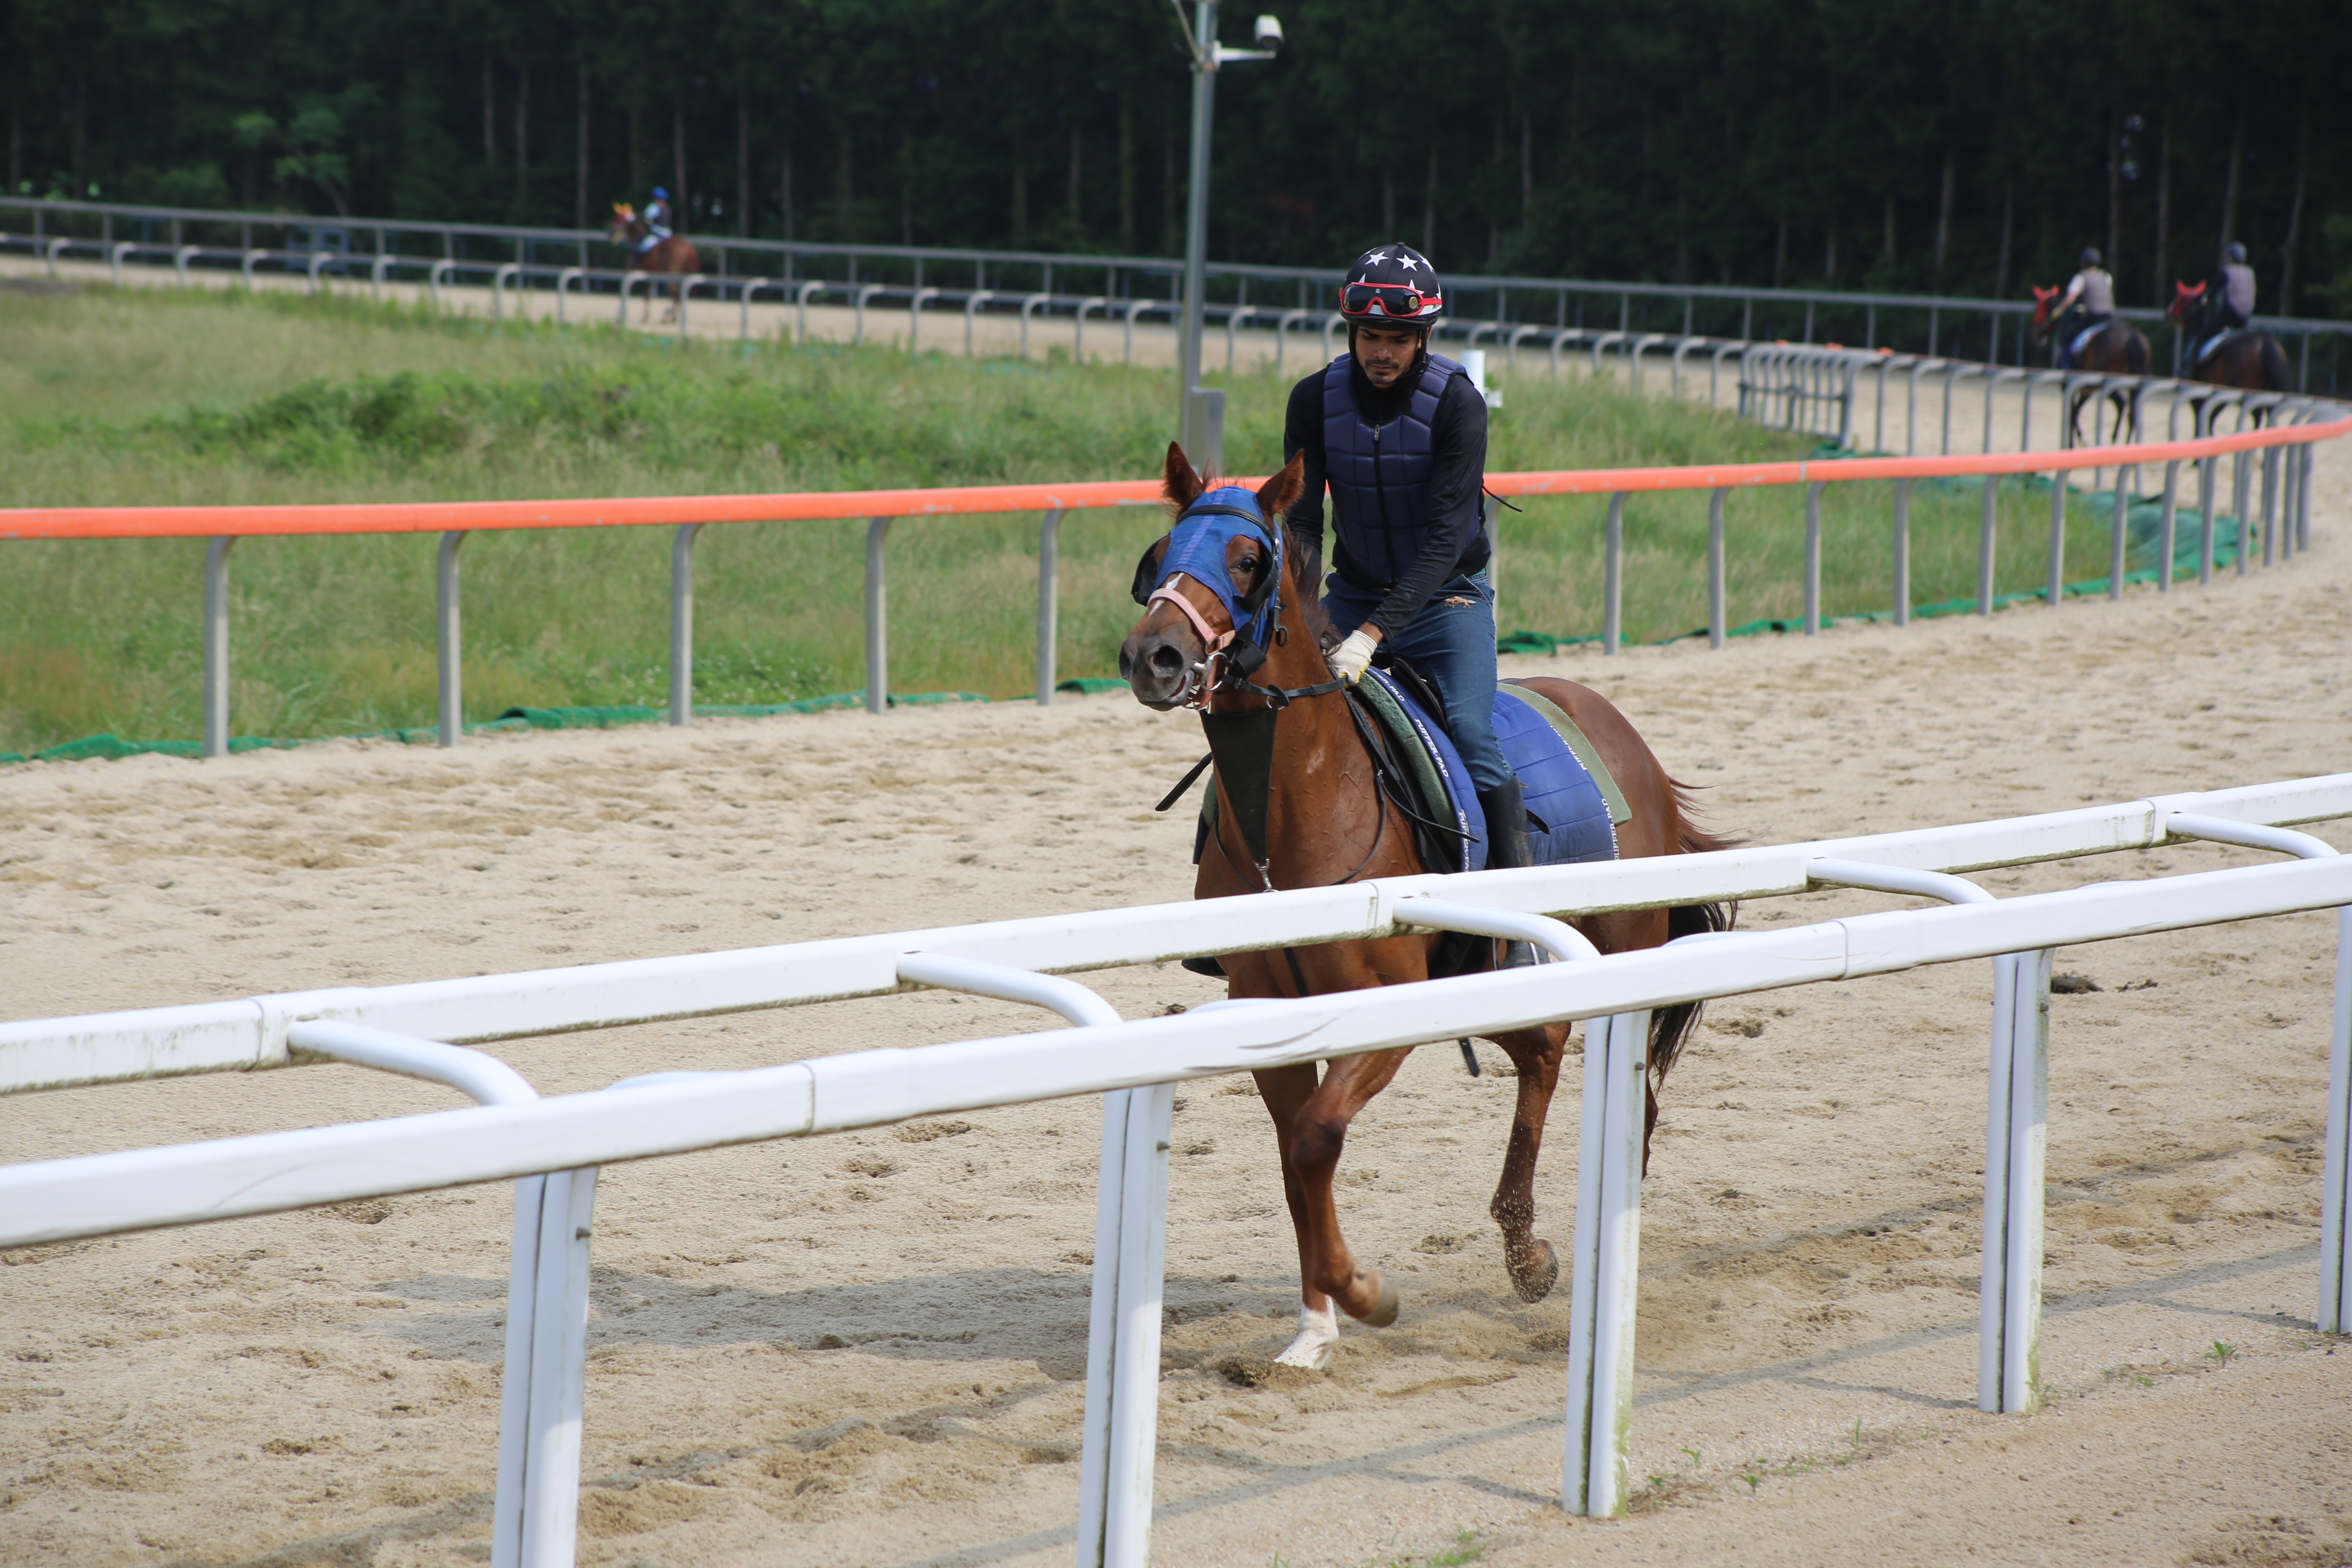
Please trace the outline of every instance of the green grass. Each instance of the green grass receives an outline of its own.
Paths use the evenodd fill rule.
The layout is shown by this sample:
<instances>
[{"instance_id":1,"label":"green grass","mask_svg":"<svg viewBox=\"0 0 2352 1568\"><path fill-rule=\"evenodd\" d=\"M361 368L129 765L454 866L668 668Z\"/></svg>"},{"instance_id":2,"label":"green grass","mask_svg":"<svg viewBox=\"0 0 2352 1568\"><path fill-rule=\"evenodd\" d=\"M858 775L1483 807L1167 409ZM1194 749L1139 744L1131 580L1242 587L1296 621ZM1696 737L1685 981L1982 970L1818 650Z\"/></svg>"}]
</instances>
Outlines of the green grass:
<instances>
[{"instance_id":1,"label":"green grass","mask_svg":"<svg viewBox=\"0 0 2352 1568\"><path fill-rule=\"evenodd\" d=\"M818 347L803 352L677 344L598 327L500 326L342 300L89 289L70 296L0 290L0 506L317 502L772 491L1139 477L1156 472L1172 418L1169 373ZM198 734L201 541L0 542L0 750L28 751L100 731L150 741ZM433 537L245 539L232 555L234 731L298 737L429 724L434 708ZM510 708L666 700L668 529L482 532L464 553L467 718ZM712 703L782 701L862 686L863 522L725 525L705 531L697 549L697 699ZM1014 696L1033 684L1035 517L899 520L890 536L893 687ZM1706 412L1537 374L1511 379L1489 443L1493 470L1753 460L1803 455L1812 443ZM1504 625L1568 637L1599 630L1602 500L1534 500L1503 523ZM1135 612L1125 592L1136 556L1163 525L1155 512L1074 513L1063 526L1061 673L1106 675ZM1627 507L1626 635L1647 641L1705 624L1705 497L1637 496ZM1785 489L1731 496L1731 621L1798 613L1802 498ZM1889 583L1888 485L1833 486L1824 505L1824 603L1832 615L1885 608ZM1973 591L1976 496L1922 489L1913 503L1913 596L1921 604ZM1227 415L1231 467L1263 473L1277 461L1284 387L1263 374L1232 384ZM2002 590L2039 581L2048 502L2021 492L2003 499ZM2069 578L2104 571L2105 531L2076 526Z\"/></svg>"}]
</instances>

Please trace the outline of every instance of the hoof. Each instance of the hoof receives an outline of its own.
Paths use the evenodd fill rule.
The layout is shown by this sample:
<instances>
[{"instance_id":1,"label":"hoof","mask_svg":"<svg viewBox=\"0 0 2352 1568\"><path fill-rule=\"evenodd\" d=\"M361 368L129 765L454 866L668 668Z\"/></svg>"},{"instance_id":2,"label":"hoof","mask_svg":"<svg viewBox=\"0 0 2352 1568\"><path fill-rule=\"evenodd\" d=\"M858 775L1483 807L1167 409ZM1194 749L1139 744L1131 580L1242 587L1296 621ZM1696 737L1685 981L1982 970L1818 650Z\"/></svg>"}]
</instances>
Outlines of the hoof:
<instances>
[{"instance_id":1,"label":"hoof","mask_svg":"<svg viewBox=\"0 0 2352 1568\"><path fill-rule=\"evenodd\" d=\"M1396 1322L1401 1308L1401 1296L1395 1286L1375 1272L1371 1276L1379 1289L1374 1307L1359 1321L1372 1328L1385 1328Z\"/></svg>"},{"instance_id":2,"label":"hoof","mask_svg":"<svg viewBox=\"0 0 2352 1568\"><path fill-rule=\"evenodd\" d=\"M1548 1240L1535 1243L1540 1249L1540 1260L1535 1267L1522 1270L1515 1267L1511 1270L1514 1290L1522 1301L1529 1303L1538 1302L1548 1297L1557 1281L1559 1268L1556 1252Z\"/></svg>"},{"instance_id":3,"label":"hoof","mask_svg":"<svg viewBox=\"0 0 2352 1568\"><path fill-rule=\"evenodd\" d=\"M1336 1311L1328 1307L1319 1312L1302 1307L1298 1320L1298 1331L1292 1343L1275 1359L1276 1364L1312 1371L1321 1370L1328 1366L1339 1332Z\"/></svg>"}]
</instances>

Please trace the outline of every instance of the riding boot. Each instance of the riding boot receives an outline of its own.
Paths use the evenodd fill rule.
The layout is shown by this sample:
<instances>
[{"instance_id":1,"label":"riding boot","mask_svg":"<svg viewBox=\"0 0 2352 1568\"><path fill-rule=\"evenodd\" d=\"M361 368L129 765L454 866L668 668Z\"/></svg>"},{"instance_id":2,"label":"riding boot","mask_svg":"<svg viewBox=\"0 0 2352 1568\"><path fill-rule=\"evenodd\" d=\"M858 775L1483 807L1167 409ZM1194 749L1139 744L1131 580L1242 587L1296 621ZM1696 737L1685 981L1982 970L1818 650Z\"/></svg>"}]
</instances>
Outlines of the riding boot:
<instances>
[{"instance_id":1,"label":"riding boot","mask_svg":"<svg viewBox=\"0 0 2352 1568\"><path fill-rule=\"evenodd\" d=\"M1478 793L1478 800L1486 819L1487 842L1486 869L1499 869L1534 865L1529 840L1523 790L1517 779L1505 785ZM1524 967L1536 963L1531 945L1523 941L1504 942L1499 968Z\"/></svg>"}]
</instances>

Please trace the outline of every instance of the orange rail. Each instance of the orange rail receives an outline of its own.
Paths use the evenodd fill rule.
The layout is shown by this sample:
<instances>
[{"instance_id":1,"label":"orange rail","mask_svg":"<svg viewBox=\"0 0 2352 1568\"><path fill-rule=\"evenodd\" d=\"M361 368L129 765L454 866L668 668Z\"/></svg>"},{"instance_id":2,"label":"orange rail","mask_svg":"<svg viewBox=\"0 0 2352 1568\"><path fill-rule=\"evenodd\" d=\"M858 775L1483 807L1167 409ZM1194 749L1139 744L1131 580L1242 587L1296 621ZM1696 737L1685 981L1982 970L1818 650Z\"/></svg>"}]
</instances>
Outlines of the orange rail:
<instances>
[{"instance_id":1,"label":"orange rail","mask_svg":"<svg viewBox=\"0 0 2352 1568\"><path fill-rule=\"evenodd\" d=\"M1152 505L1160 499L1158 480L1139 480L757 495L682 496L549 500L257 506L0 509L0 539L265 536L630 526L1074 510ZM1836 481L1995 475L2145 465L2317 441L2352 433L2352 415L2328 423L2253 430L2197 439L2037 453L2003 453L1961 457L1836 458L1731 465L1488 474L1486 482L1497 494L1519 496L1707 489Z\"/></svg>"}]
</instances>

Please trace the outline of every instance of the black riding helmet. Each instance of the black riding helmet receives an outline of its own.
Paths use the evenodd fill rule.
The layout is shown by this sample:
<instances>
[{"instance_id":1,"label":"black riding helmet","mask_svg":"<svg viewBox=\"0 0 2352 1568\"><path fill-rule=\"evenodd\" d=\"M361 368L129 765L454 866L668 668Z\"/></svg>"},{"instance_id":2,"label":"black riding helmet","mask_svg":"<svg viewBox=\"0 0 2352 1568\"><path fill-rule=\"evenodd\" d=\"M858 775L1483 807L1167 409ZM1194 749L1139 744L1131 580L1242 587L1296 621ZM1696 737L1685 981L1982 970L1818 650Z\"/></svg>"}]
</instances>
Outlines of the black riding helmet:
<instances>
[{"instance_id":1,"label":"black riding helmet","mask_svg":"<svg viewBox=\"0 0 2352 1568\"><path fill-rule=\"evenodd\" d=\"M2102 263L2101 252L2095 247L2085 247L2080 253L2078 258L2078 267L2084 269L2098 268Z\"/></svg>"},{"instance_id":2,"label":"black riding helmet","mask_svg":"<svg viewBox=\"0 0 2352 1568\"><path fill-rule=\"evenodd\" d=\"M1365 252L1349 268L1340 289L1340 313L1351 327L1369 324L1384 327L1405 327L1426 332L1444 305L1441 287L1432 264L1417 251L1401 244L1391 244Z\"/></svg>"}]
</instances>

